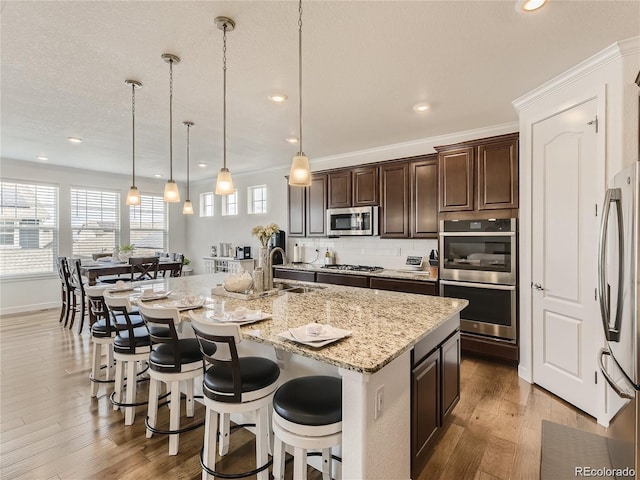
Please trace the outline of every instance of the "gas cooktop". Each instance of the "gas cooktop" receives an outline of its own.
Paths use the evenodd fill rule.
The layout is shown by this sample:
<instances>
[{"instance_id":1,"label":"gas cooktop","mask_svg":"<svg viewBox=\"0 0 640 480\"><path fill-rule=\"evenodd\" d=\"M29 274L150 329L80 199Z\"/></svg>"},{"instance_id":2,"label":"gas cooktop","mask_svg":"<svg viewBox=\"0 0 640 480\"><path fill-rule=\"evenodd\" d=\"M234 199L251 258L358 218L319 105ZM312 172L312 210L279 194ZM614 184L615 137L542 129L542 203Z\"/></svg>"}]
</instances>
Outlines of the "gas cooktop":
<instances>
[{"instance_id":1,"label":"gas cooktop","mask_svg":"<svg viewBox=\"0 0 640 480\"><path fill-rule=\"evenodd\" d=\"M338 270L360 271L367 272L375 272L383 270L383 267L371 266L356 265L340 264L336 264L334 265L325 265L321 268L324 268Z\"/></svg>"}]
</instances>

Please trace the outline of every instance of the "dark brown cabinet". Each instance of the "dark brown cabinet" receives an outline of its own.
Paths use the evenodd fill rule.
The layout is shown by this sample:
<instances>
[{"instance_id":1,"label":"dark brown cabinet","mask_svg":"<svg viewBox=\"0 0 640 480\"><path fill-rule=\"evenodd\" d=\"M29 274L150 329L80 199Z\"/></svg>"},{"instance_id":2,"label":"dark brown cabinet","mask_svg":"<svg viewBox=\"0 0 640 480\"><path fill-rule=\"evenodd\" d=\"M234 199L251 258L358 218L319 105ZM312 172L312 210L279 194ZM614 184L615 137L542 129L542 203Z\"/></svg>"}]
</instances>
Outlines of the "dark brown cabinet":
<instances>
[{"instance_id":1,"label":"dark brown cabinet","mask_svg":"<svg viewBox=\"0 0 640 480\"><path fill-rule=\"evenodd\" d=\"M369 277L367 276L347 274L341 274L318 272L316 275L316 282L348 286L367 288L369 287Z\"/></svg>"},{"instance_id":2,"label":"dark brown cabinet","mask_svg":"<svg viewBox=\"0 0 640 480\"><path fill-rule=\"evenodd\" d=\"M304 237L306 233L306 187L288 186L288 235L292 237Z\"/></svg>"},{"instance_id":3,"label":"dark brown cabinet","mask_svg":"<svg viewBox=\"0 0 640 480\"><path fill-rule=\"evenodd\" d=\"M518 133L435 148L438 152L438 168L439 212L448 212L494 210L518 208Z\"/></svg>"},{"instance_id":4,"label":"dark brown cabinet","mask_svg":"<svg viewBox=\"0 0 640 480\"><path fill-rule=\"evenodd\" d=\"M412 369L411 389L412 401L412 423L411 428L412 464L412 478L417 478L427 462L429 455L429 447L433 444L432 439L441 427L440 384L441 386L440 350L435 350L432 354L422 361Z\"/></svg>"},{"instance_id":5,"label":"dark brown cabinet","mask_svg":"<svg viewBox=\"0 0 640 480\"><path fill-rule=\"evenodd\" d=\"M327 199L327 174L312 175L312 179L311 186L307 187L306 208L306 236L310 237L317 236L326 236L326 221Z\"/></svg>"},{"instance_id":6,"label":"dark brown cabinet","mask_svg":"<svg viewBox=\"0 0 640 480\"><path fill-rule=\"evenodd\" d=\"M400 162L381 166L381 179L380 183L381 201L380 224L380 236L383 238L409 238L409 162Z\"/></svg>"},{"instance_id":7,"label":"dark brown cabinet","mask_svg":"<svg viewBox=\"0 0 640 480\"><path fill-rule=\"evenodd\" d=\"M315 277L316 273L312 271L310 272L305 271L293 270L274 269L274 278L294 280L301 281L311 282L315 282Z\"/></svg>"},{"instance_id":8,"label":"dark brown cabinet","mask_svg":"<svg viewBox=\"0 0 640 480\"><path fill-rule=\"evenodd\" d=\"M378 205L378 192L379 188L378 179L378 166L370 166L332 172L328 174L329 208L344 208L361 206Z\"/></svg>"},{"instance_id":9,"label":"dark brown cabinet","mask_svg":"<svg viewBox=\"0 0 640 480\"><path fill-rule=\"evenodd\" d=\"M371 277L369 287L373 289L388 290L393 291L437 296L436 282L417 281L398 279L375 277Z\"/></svg>"},{"instance_id":10,"label":"dark brown cabinet","mask_svg":"<svg viewBox=\"0 0 640 480\"><path fill-rule=\"evenodd\" d=\"M410 163L411 200L410 221L410 236L413 238L436 238L438 233L438 168L436 155L421 161L414 161Z\"/></svg>"},{"instance_id":11,"label":"dark brown cabinet","mask_svg":"<svg viewBox=\"0 0 640 480\"><path fill-rule=\"evenodd\" d=\"M302 187L288 186L288 225L289 229L288 236L293 237L318 236L326 236L327 183L327 174L314 174L312 178L311 186L307 187Z\"/></svg>"},{"instance_id":12,"label":"dark brown cabinet","mask_svg":"<svg viewBox=\"0 0 640 480\"><path fill-rule=\"evenodd\" d=\"M457 331L449 336L440 339L440 344L432 343L430 348L426 346L435 340L428 337L416 345L412 353L411 392L411 452L411 464L412 478L418 478L429 458L431 448L436 441L452 410L460 399L460 333ZM437 330L432 335L438 336ZM425 356L425 351L430 351Z\"/></svg>"}]
</instances>

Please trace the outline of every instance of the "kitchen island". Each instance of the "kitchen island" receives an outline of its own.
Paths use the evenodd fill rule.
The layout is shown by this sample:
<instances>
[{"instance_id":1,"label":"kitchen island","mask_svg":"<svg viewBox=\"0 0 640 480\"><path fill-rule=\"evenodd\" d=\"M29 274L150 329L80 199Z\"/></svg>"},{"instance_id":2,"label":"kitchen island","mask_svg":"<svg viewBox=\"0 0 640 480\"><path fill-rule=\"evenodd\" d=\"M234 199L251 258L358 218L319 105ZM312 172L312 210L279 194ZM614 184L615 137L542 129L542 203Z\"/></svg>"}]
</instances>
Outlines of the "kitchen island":
<instances>
[{"instance_id":1,"label":"kitchen island","mask_svg":"<svg viewBox=\"0 0 640 480\"><path fill-rule=\"evenodd\" d=\"M219 296L214 299L225 302L225 310L233 310L239 306L270 313L272 318L241 327L244 341L240 345L242 353L269 356L277 360L282 369L281 380L317 373L339 375L343 382L343 412L342 473L343 479L409 479L411 475L411 392L412 350L416 347L425 353L431 344L435 347L459 329L459 313L468 303L464 300L331 285L308 284L312 289L304 293L287 292L251 300L245 300ZM285 339L277 334L313 321L352 331L352 335L322 348L312 348ZM207 275L168 279L166 288L205 295L215 286L214 276Z\"/></svg>"}]
</instances>

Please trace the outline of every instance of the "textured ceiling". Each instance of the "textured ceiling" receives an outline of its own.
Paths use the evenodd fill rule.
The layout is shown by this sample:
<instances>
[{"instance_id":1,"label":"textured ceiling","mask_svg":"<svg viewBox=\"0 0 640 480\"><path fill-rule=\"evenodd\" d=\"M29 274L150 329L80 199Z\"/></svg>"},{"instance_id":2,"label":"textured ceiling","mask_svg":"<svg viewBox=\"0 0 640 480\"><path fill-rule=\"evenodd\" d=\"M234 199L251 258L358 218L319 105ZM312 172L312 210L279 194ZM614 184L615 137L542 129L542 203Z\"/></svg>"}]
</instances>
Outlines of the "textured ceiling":
<instances>
[{"instance_id":1,"label":"textured ceiling","mask_svg":"<svg viewBox=\"0 0 640 480\"><path fill-rule=\"evenodd\" d=\"M51 164L129 174L131 170L131 97L124 79L137 79L145 85L137 93L137 174L146 177L169 173L169 129L168 66L161 58L161 53L174 53L183 59L174 69L174 179L185 180L186 131L181 122L191 120L191 161L209 163L207 169L192 167L192 179L214 178L222 162L222 32L214 27L213 18L222 14L236 20L236 30L228 34L227 157L232 174L289 164L298 147L286 143L284 138L297 135L297 1L161 1L1 1L1 157L34 162L37 155L47 155ZM514 11L514 1L304 1L303 6L303 62L304 150L311 159L393 144L518 120L510 102L616 41L640 35L640 1L552 1L543 9L527 16ZM279 106L266 98L275 92L287 93L289 100ZM416 114L411 107L421 100L432 104L427 114ZM67 136L80 136L85 142L75 146L66 141Z\"/></svg>"}]
</instances>

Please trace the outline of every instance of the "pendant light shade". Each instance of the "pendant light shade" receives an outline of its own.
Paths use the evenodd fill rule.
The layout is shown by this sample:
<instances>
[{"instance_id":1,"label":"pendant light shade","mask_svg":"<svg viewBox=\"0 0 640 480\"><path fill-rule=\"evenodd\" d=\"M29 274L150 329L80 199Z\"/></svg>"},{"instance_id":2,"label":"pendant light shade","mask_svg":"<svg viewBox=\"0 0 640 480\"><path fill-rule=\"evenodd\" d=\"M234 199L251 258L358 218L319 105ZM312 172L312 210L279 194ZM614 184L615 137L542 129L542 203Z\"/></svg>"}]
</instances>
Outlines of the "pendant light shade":
<instances>
[{"instance_id":1,"label":"pendant light shade","mask_svg":"<svg viewBox=\"0 0 640 480\"><path fill-rule=\"evenodd\" d=\"M233 31L235 27L235 23L231 18L221 16L214 19L216 26L223 31L223 166L220 171L217 178L216 185L215 194L220 195L229 195L234 193L233 183L230 172L226 164L226 69L226 36L227 32Z\"/></svg>"},{"instance_id":2,"label":"pendant light shade","mask_svg":"<svg viewBox=\"0 0 640 480\"><path fill-rule=\"evenodd\" d=\"M293 159L290 171L288 184L292 186L302 186L302 187L311 185L311 177L309 164L309 160L303 153L299 152Z\"/></svg>"},{"instance_id":3,"label":"pendant light shade","mask_svg":"<svg viewBox=\"0 0 640 480\"><path fill-rule=\"evenodd\" d=\"M170 75L169 82L170 86L169 107L169 123L170 163L170 175L164 190L164 201L168 203L173 203L180 202L180 196L177 184L173 179L172 174L173 160L172 156L173 150L172 125L173 84L173 63L180 63L180 58L172 54L162 54L162 59L169 64L169 71Z\"/></svg>"},{"instance_id":4,"label":"pendant light shade","mask_svg":"<svg viewBox=\"0 0 640 480\"><path fill-rule=\"evenodd\" d=\"M183 214L187 215L191 215L194 213L192 204L190 200L190 180L189 176L190 158L190 127L195 124L192 122L186 121L182 123L187 127L187 139L186 162L187 184L186 183L187 190L186 199L183 208Z\"/></svg>"},{"instance_id":5,"label":"pendant light shade","mask_svg":"<svg viewBox=\"0 0 640 480\"><path fill-rule=\"evenodd\" d=\"M299 0L299 19L298 23L299 29L299 151L293 158L288 181L289 186L298 186L303 187L311 185L311 176L308 157L303 153L302 144L302 0Z\"/></svg>"},{"instance_id":6,"label":"pendant light shade","mask_svg":"<svg viewBox=\"0 0 640 480\"><path fill-rule=\"evenodd\" d=\"M132 94L132 185L128 192L126 200L126 205L140 205L140 195L135 183L135 90L142 87L142 83L135 80L125 80L125 84L131 88Z\"/></svg>"}]
</instances>

